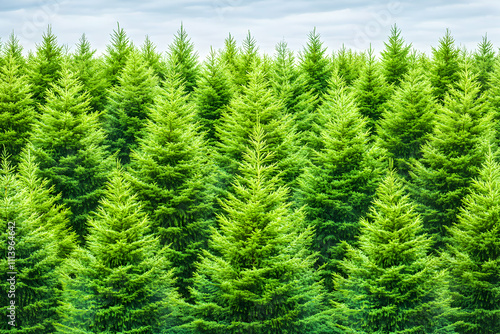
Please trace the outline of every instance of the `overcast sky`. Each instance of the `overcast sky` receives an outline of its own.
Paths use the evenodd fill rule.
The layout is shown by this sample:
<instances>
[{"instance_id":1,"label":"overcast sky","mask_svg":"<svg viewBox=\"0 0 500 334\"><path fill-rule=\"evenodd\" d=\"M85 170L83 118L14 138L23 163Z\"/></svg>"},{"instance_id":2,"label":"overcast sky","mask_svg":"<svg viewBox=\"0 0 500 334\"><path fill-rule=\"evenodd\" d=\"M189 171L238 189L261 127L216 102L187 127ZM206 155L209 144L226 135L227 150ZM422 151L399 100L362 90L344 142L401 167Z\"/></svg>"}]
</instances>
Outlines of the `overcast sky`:
<instances>
[{"instance_id":1,"label":"overcast sky","mask_svg":"<svg viewBox=\"0 0 500 334\"><path fill-rule=\"evenodd\" d=\"M458 44L473 50L486 33L497 49L500 45L500 2L493 0L462 1L424 0L415 1L321 0L295 0L168 0L164 1L156 0L145 1L127 0L19 0L15 1L0 1L0 36L3 42L13 30L25 48L33 50L50 23L59 43L73 47L84 32L96 50L103 52L118 21L136 45L141 45L148 34L160 51L166 51L182 21L201 58L207 54L211 46L217 49L222 47L225 39L230 32L240 43L249 30L255 38L261 51L271 55L277 42L285 40L293 50L300 51L307 41L307 35L315 26L330 53L337 50L344 44L348 47L364 51L371 42L376 52L380 52L393 24L397 24L403 33L403 37L417 49L429 53L448 27Z\"/></svg>"}]
</instances>

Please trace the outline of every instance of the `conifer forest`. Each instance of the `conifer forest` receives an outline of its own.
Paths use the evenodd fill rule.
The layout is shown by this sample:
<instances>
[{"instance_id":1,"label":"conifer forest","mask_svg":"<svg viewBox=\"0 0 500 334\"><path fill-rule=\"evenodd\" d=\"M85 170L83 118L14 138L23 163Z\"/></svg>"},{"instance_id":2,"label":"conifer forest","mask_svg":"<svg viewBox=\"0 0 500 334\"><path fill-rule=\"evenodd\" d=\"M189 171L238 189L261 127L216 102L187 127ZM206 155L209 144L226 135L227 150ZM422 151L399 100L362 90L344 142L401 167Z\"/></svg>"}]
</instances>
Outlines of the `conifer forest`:
<instances>
[{"instance_id":1,"label":"conifer forest","mask_svg":"<svg viewBox=\"0 0 500 334\"><path fill-rule=\"evenodd\" d=\"M14 33L0 42L0 235L2 279L0 283L1 333L181 333L234 334L443 333L500 334L500 54L486 35L473 51L461 47L447 29L428 53L417 51L394 24L382 50L327 49L318 30L304 31L308 42L299 50L291 50L285 41L278 42L272 54L263 53L251 33L239 41L229 34L222 47L201 58L182 24L163 52L148 37L138 45L119 24L110 36L106 49L98 54L84 34L73 46L61 45L49 25L33 50L25 50Z\"/></svg>"}]
</instances>

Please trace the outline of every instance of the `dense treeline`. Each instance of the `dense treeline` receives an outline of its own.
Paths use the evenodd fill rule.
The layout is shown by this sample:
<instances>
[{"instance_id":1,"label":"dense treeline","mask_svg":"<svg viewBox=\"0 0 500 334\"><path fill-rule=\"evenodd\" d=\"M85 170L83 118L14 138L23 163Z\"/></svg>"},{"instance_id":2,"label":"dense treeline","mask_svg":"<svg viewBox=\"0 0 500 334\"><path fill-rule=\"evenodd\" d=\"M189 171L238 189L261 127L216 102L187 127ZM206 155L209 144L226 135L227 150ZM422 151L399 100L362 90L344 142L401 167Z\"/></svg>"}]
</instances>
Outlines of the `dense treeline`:
<instances>
[{"instance_id":1,"label":"dense treeline","mask_svg":"<svg viewBox=\"0 0 500 334\"><path fill-rule=\"evenodd\" d=\"M250 32L240 46L230 34L221 50L213 50L201 61L182 25L165 54L148 39L137 47L118 25L103 55L97 55L84 35L73 49L59 45L49 26L36 50L25 53L14 33L0 45L0 199L2 291L0 297L3 315L0 332L36 333L500 333L500 168L498 152L500 133L500 59L486 36L473 52L459 48L448 30L429 56L419 52L405 41L395 25L379 57L372 48L361 53L342 47L331 55L314 29L302 51L295 53L280 41L273 55L263 55ZM15 272L15 296L11 296L12 284L10 272Z\"/></svg>"}]
</instances>

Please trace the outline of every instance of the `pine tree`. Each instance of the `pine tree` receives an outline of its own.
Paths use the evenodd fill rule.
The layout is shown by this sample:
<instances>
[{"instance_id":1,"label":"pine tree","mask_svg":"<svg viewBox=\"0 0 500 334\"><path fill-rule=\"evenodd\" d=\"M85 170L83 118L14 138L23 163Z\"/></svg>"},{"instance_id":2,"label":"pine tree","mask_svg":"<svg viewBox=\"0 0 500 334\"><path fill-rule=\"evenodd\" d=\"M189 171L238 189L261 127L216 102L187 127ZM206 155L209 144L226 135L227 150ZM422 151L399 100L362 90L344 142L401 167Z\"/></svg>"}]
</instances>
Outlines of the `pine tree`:
<instances>
[{"instance_id":1,"label":"pine tree","mask_svg":"<svg viewBox=\"0 0 500 334\"><path fill-rule=\"evenodd\" d=\"M368 56L366 64L360 76L354 83L353 87L361 115L367 118L370 130L375 130L376 125L382 114L384 104L390 96L391 91L382 74L379 64L376 62L373 49L369 48L367 56Z\"/></svg>"},{"instance_id":2,"label":"pine tree","mask_svg":"<svg viewBox=\"0 0 500 334\"><path fill-rule=\"evenodd\" d=\"M193 99L196 105L197 118L207 134L207 139L212 142L216 141L216 128L220 121L221 115L229 103L234 93L231 83L229 74L227 69L220 58L218 58L214 50L212 49L205 62L199 78L198 85L193 94Z\"/></svg>"},{"instance_id":3,"label":"pine tree","mask_svg":"<svg viewBox=\"0 0 500 334\"><path fill-rule=\"evenodd\" d=\"M485 94L492 112L495 136L494 141L497 146L500 146L500 58L497 58L494 63L493 69L489 76L488 84L487 85L489 88Z\"/></svg>"},{"instance_id":4,"label":"pine tree","mask_svg":"<svg viewBox=\"0 0 500 334\"><path fill-rule=\"evenodd\" d=\"M82 90L82 86L74 75L67 69L63 69L61 79L47 92L47 103L41 108L42 114L34 125L31 138L33 153L40 169L39 176L49 180L49 186L54 186L55 191L62 194L60 203L64 203L72 211L71 222L72 226L80 237L86 234L85 222L90 211L94 210L103 191L104 184L110 165L110 161L105 152L104 141L104 131L100 128L97 113L89 113L89 95Z\"/></svg>"},{"instance_id":5,"label":"pine tree","mask_svg":"<svg viewBox=\"0 0 500 334\"><path fill-rule=\"evenodd\" d=\"M19 41L18 37L13 33L11 33L7 41L2 48L2 55L4 59L4 65L6 60L10 57L14 58L16 63L19 67L20 73L24 75L26 72L26 60L23 55L23 48Z\"/></svg>"},{"instance_id":6,"label":"pine tree","mask_svg":"<svg viewBox=\"0 0 500 334\"><path fill-rule=\"evenodd\" d=\"M382 62L383 74L387 83L390 84L398 85L408 71L410 66L409 61L409 54L411 45L405 45L405 41L401 36L401 31L395 24L391 29L388 43L384 42L385 46L385 50L381 52Z\"/></svg>"},{"instance_id":7,"label":"pine tree","mask_svg":"<svg viewBox=\"0 0 500 334\"><path fill-rule=\"evenodd\" d=\"M348 258L342 262L349 277L336 276L337 291L337 312L342 312L346 321L340 322L346 333L454 333L448 317L451 312L448 288L444 271L438 270L438 260L428 254L432 244L431 238L422 233L422 222L416 211L416 207L405 193L405 188L394 172L390 171L377 190L377 197L367 218L361 221L362 228L358 249L351 249Z\"/></svg>"},{"instance_id":8,"label":"pine tree","mask_svg":"<svg viewBox=\"0 0 500 334\"><path fill-rule=\"evenodd\" d=\"M150 40L149 36L146 36L145 40L141 48L141 54L145 61L152 70L156 77L161 81L165 79L166 64L161 54L156 49L156 45Z\"/></svg>"},{"instance_id":9,"label":"pine tree","mask_svg":"<svg viewBox=\"0 0 500 334\"><path fill-rule=\"evenodd\" d=\"M51 26L50 25L42 37L43 39L42 43L37 45L36 50L36 54L28 63L28 74L33 96L33 98L37 103L44 104L46 95L52 84L58 81L61 76L61 72L63 57L63 48L57 44L57 37L52 32Z\"/></svg>"},{"instance_id":10,"label":"pine tree","mask_svg":"<svg viewBox=\"0 0 500 334\"><path fill-rule=\"evenodd\" d=\"M182 24L180 28L174 36L174 40L169 47L167 65L169 69L180 75L184 87L187 93L191 93L194 89L199 76L200 68L198 61L198 55L194 49L194 45L189 38Z\"/></svg>"},{"instance_id":11,"label":"pine tree","mask_svg":"<svg viewBox=\"0 0 500 334\"><path fill-rule=\"evenodd\" d=\"M194 107L188 100L180 77L170 71L167 76L162 95L158 96L151 110L150 118L145 126L145 137L139 141L138 151L133 152L130 172L132 176L131 181L139 199L144 203L144 209L151 219L153 232L158 234L161 246L170 244L170 258L176 270L177 286L184 297L189 298L188 288L195 268L195 263L202 250L207 247L208 229L213 220L213 192L211 188L214 183L213 176L213 166L207 145L194 122Z\"/></svg>"},{"instance_id":12,"label":"pine tree","mask_svg":"<svg viewBox=\"0 0 500 334\"><path fill-rule=\"evenodd\" d=\"M359 77L361 73L362 68L364 67L365 59L364 53L360 53L354 52L350 49L346 49L345 45L342 45L339 51L334 55L333 64L334 67L347 86L351 86Z\"/></svg>"},{"instance_id":13,"label":"pine tree","mask_svg":"<svg viewBox=\"0 0 500 334\"><path fill-rule=\"evenodd\" d=\"M279 181L274 170L272 151L266 144L265 130L257 124L253 132L240 169L239 175L234 182L232 194L222 204L224 212L219 218L220 229L212 228L211 251L203 254L192 290L197 302L193 309L191 326L196 333L316 333L321 325L319 317L323 295L322 286L313 268L315 257L308 250L311 243L311 229L304 229L303 215L302 211L291 211L286 201L288 190L278 186Z\"/></svg>"},{"instance_id":14,"label":"pine tree","mask_svg":"<svg viewBox=\"0 0 500 334\"><path fill-rule=\"evenodd\" d=\"M326 47L323 47L323 43L320 38L320 37L315 28L308 36L308 40L307 44L299 58L299 68L306 78L306 91L312 91L313 94L319 98L328 90L328 82L331 76L332 65L330 59L327 58L326 53Z\"/></svg>"},{"instance_id":15,"label":"pine tree","mask_svg":"<svg viewBox=\"0 0 500 334\"><path fill-rule=\"evenodd\" d=\"M449 251L451 255L449 265L452 276L451 287L454 297L453 305L460 309L458 320L460 320L459 333L497 333L500 326L500 278L500 167L490 150L477 180L472 182L470 194L463 199L463 206L457 218L458 223L450 229L451 238Z\"/></svg>"},{"instance_id":16,"label":"pine tree","mask_svg":"<svg viewBox=\"0 0 500 334\"><path fill-rule=\"evenodd\" d=\"M422 155L421 150L433 130L435 117L437 106L432 94L432 88L423 71L417 67L409 71L404 77L398 88L396 88L393 94L386 104L380 121L377 129L377 133L379 137L378 144L387 150L388 157L393 158L399 173L408 177L410 160L415 159L420 159Z\"/></svg>"},{"instance_id":17,"label":"pine tree","mask_svg":"<svg viewBox=\"0 0 500 334\"><path fill-rule=\"evenodd\" d=\"M448 92L455 83L459 81L459 74L460 70L459 63L459 49L455 47L455 42L449 30L446 30L445 36L439 40L439 48L432 48L432 55L433 53L430 77L434 95L440 104L444 101L446 93Z\"/></svg>"},{"instance_id":18,"label":"pine tree","mask_svg":"<svg viewBox=\"0 0 500 334\"><path fill-rule=\"evenodd\" d=\"M495 60L495 54L493 44L488 39L485 35L482 40L478 45L478 49L474 52L473 57L474 58L473 67L474 72L478 75L477 79L481 86L481 92L484 92L491 87L488 85L489 81L490 75L493 71Z\"/></svg>"},{"instance_id":19,"label":"pine tree","mask_svg":"<svg viewBox=\"0 0 500 334\"><path fill-rule=\"evenodd\" d=\"M0 323L0 333L17 333L54 333L53 322L58 320L59 316L56 310L61 298L58 289L59 285L57 269L62 262L63 258L59 256L60 241L53 229L55 225L44 225L43 219L30 205L30 192L24 188L4 154L0 174L0 221L1 231L0 236L1 242L0 250L3 255L0 264L4 271L4 278L0 284L1 295L0 300L2 313L8 317Z\"/></svg>"},{"instance_id":20,"label":"pine tree","mask_svg":"<svg viewBox=\"0 0 500 334\"><path fill-rule=\"evenodd\" d=\"M237 56L234 60L234 68L228 67L233 70L232 73L233 86L235 90L241 92L243 88L249 84L250 78L250 74L261 62L258 52L259 48L255 39L251 34L249 30L247 34L243 41L242 46L237 54Z\"/></svg>"},{"instance_id":21,"label":"pine tree","mask_svg":"<svg viewBox=\"0 0 500 334\"><path fill-rule=\"evenodd\" d=\"M158 79L154 76L152 69L148 67L142 57L136 52L132 52L129 56L125 67L118 78L118 82L108 93L108 103L106 107L106 112L104 116L104 126L107 132L107 143L111 152L118 152L118 156L123 164L127 164L131 161L129 156L131 151L137 148L137 141L143 134L143 130L145 122L148 116L148 110L152 105L157 92Z\"/></svg>"},{"instance_id":22,"label":"pine tree","mask_svg":"<svg viewBox=\"0 0 500 334\"><path fill-rule=\"evenodd\" d=\"M463 198L468 192L469 186L473 178L477 176L493 134L490 114L484 97L480 95L480 87L467 65L459 75L460 78L455 88L451 88L444 101L444 105L437 110L435 128L428 141L421 149L422 157L412 168L412 194L419 204L425 228L427 232L436 234L437 247L442 248L446 234L445 226L450 226L455 219Z\"/></svg>"},{"instance_id":23,"label":"pine tree","mask_svg":"<svg viewBox=\"0 0 500 334\"><path fill-rule=\"evenodd\" d=\"M62 274L64 304L58 309L64 318L56 325L60 333L158 333L162 330L167 332L172 323L169 314L175 309L178 296L173 286L173 274L165 254L165 249L160 248L158 241L150 232L150 222L143 212L140 204L133 194L130 184L125 180L122 171L114 171L107 186L105 197L101 201L100 206L89 221L89 234L87 238L87 250L79 249L67 263Z\"/></svg>"},{"instance_id":24,"label":"pine tree","mask_svg":"<svg viewBox=\"0 0 500 334\"><path fill-rule=\"evenodd\" d=\"M311 157L312 166L307 166L300 178L296 201L299 206L305 205L306 220L315 230L313 249L319 252L320 256L318 266L327 265L323 271L327 288L333 289L331 280L332 272L338 270L338 261L345 255L343 250L345 246L340 242L354 243L359 230L359 219L365 215L370 205L377 186L382 174L383 156L383 151L368 143L369 136L365 119L360 116L352 94L349 94L344 86L340 86L329 99L329 103L324 103L320 109L328 109L329 119L320 132L321 150L313 150Z\"/></svg>"},{"instance_id":25,"label":"pine tree","mask_svg":"<svg viewBox=\"0 0 500 334\"><path fill-rule=\"evenodd\" d=\"M106 52L104 56L105 62L105 71L108 87L112 87L119 83L119 77L127 62L129 55L134 51L134 47L132 43L123 28L120 28L120 24L117 24L117 29L112 31L111 40L111 44L106 46Z\"/></svg>"},{"instance_id":26,"label":"pine tree","mask_svg":"<svg viewBox=\"0 0 500 334\"><path fill-rule=\"evenodd\" d=\"M19 155L22 149L25 145L30 133L35 114L30 92L30 87L25 76L21 74L19 65L13 56L9 55L4 65L0 67L0 154L7 154L12 156L12 161L15 165L19 160Z\"/></svg>"}]
</instances>

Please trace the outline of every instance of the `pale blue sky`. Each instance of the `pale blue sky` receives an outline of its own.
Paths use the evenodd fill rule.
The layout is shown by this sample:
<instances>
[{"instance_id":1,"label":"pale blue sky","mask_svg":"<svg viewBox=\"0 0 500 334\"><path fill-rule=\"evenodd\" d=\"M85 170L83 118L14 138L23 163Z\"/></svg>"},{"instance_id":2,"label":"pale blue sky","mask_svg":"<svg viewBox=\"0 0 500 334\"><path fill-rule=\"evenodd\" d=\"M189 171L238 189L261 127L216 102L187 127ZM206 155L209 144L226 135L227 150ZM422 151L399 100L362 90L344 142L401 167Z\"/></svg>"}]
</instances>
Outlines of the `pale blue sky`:
<instances>
[{"instance_id":1,"label":"pale blue sky","mask_svg":"<svg viewBox=\"0 0 500 334\"><path fill-rule=\"evenodd\" d=\"M13 30L19 38L26 49L34 49L36 43L40 42L42 34L50 23L60 43L73 47L84 32L96 50L102 53L118 21L137 46L141 44L147 34L161 51L165 51L182 22L201 56L206 55L211 45L217 48L221 47L229 32L240 42L249 30L256 39L262 52L273 53L276 43L284 39L294 51L300 51L307 41L307 34L316 27L329 51L338 50L343 43L348 47L365 50L371 42L376 52L381 52L391 26L395 23L401 28L405 40L421 51L430 52L432 46L437 46L439 38L443 36L446 28L450 29L458 44L473 50L486 32L496 48L500 47L500 2L492 0L464 1L422 0L418 1L312 0L306 1L286 0L205 0L144 1L120 0L20 0L0 3L0 36L3 42Z\"/></svg>"}]
</instances>

